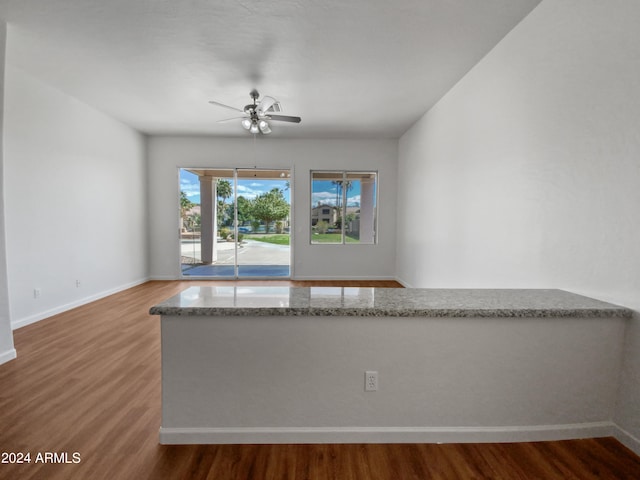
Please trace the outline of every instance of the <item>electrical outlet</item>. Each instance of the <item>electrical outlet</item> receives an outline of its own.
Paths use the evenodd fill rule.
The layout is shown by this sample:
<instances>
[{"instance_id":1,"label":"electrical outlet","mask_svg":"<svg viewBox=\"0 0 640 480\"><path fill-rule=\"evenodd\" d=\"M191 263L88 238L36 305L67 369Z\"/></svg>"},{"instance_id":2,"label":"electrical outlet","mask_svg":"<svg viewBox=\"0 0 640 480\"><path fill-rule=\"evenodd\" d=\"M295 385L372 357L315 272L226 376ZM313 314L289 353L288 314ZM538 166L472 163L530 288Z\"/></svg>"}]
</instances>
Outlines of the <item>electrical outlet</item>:
<instances>
[{"instance_id":1,"label":"electrical outlet","mask_svg":"<svg viewBox=\"0 0 640 480\"><path fill-rule=\"evenodd\" d=\"M41 295L41 289L39 288L35 288L33 291L34 298L39 298Z\"/></svg>"},{"instance_id":2,"label":"electrical outlet","mask_svg":"<svg viewBox=\"0 0 640 480\"><path fill-rule=\"evenodd\" d=\"M80 280L76 280L76 286L78 289L81 285L81 281Z\"/></svg>"},{"instance_id":3,"label":"electrical outlet","mask_svg":"<svg viewBox=\"0 0 640 480\"><path fill-rule=\"evenodd\" d=\"M365 371L365 391L378 391L378 371Z\"/></svg>"}]
</instances>

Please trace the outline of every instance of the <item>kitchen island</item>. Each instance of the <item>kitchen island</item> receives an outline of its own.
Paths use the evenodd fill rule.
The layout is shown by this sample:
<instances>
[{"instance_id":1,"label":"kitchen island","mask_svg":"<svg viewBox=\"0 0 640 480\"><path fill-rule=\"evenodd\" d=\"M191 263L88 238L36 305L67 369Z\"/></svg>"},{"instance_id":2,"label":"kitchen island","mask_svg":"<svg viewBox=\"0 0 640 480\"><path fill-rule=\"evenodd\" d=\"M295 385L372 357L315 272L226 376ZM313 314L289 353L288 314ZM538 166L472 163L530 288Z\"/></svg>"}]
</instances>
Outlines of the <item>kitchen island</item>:
<instances>
[{"instance_id":1,"label":"kitchen island","mask_svg":"<svg viewBox=\"0 0 640 480\"><path fill-rule=\"evenodd\" d=\"M164 444L205 443L296 443L526 441L610 435L622 355L625 323L631 315L631 310L560 290L402 289L337 287L300 288L237 286L233 287L193 286L151 309L152 314L161 315L162 345L162 421L159 441ZM375 386L366 372L375 372Z\"/></svg>"}]
</instances>

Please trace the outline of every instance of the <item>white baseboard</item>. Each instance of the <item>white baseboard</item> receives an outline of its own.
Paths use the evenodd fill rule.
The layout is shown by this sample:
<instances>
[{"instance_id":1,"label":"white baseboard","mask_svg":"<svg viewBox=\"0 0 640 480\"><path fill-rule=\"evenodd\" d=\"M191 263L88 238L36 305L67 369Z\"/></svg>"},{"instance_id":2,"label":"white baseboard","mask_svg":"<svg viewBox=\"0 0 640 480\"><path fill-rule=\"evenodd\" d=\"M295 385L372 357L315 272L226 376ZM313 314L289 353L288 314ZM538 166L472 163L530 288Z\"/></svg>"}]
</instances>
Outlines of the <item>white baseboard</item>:
<instances>
[{"instance_id":1,"label":"white baseboard","mask_svg":"<svg viewBox=\"0 0 640 480\"><path fill-rule=\"evenodd\" d=\"M144 278L136 281L107 290L51 309L17 320L11 322L12 331L55 315L72 309L92 302L108 296L128 289L146 282L150 279Z\"/></svg>"},{"instance_id":2,"label":"white baseboard","mask_svg":"<svg viewBox=\"0 0 640 480\"><path fill-rule=\"evenodd\" d=\"M329 276L318 276L314 275L310 276L301 276L292 274L290 279L294 281L330 281L334 280L339 281L365 281L369 280L374 281L397 281L406 287L409 286L394 276L337 276L333 275ZM161 275L154 275L149 278L150 281L164 281L187 280L217 280L217 277L205 276L192 276L180 277ZM260 277L259 280L269 279L272 280L278 280L281 278L275 277ZM231 278L219 278L223 281L234 280ZM241 278L241 280L248 280L251 278Z\"/></svg>"},{"instance_id":3,"label":"white baseboard","mask_svg":"<svg viewBox=\"0 0 640 480\"><path fill-rule=\"evenodd\" d=\"M10 361L16 358L17 357L17 353L15 349L13 348L4 352L0 353L0 365Z\"/></svg>"},{"instance_id":4,"label":"white baseboard","mask_svg":"<svg viewBox=\"0 0 640 480\"><path fill-rule=\"evenodd\" d=\"M406 288L413 288L413 286L401 278L400 277L396 277L395 280L396 281Z\"/></svg>"},{"instance_id":5,"label":"white baseboard","mask_svg":"<svg viewBox=\"0 0 640 480\"><path fill-rule=\"evenodd\" d=\"M167 281L186 280L184 279L186 278L181 278L180 276L162 275L154 275L149 277L148 281ZM214 279L213 277L209 277L209 279ZM189 277L185 279L190 279Z\"/></svg>"},{"instance_id":6,"label":"white baseboard","mask_svg":"<svg viewBox=\"0 0 640 480\"><path fill-rule=\"evenodd\" d=\"M380 427L292 428L160 428L159 438L160 444L262 444L375 443L471 443L545 441L612 436L616 426L611 422L595 422L582 424L504 427L414 427L384 428Z\"/></svg>"},{"instance_id":7,"label":"white baseboard","mask_svg":"<svg viewBox=\"0 0 640 480\"><path fill-rule=\"evenodd\" d=\"M640 440L625 430L616 425L615 424L614 433L615 438L628 448L638 455L640 456Z\"/></svg>"},{"instance_id":8,"label":"white baseboard","mask_svg":"<svg viewBox=\"0 0 640 480\"><path fill-rule=\"evenodd\" d=\"M359 280L368 281L366 280L375 281L394 281L397 279L393 276L334 276L336 275L328 276L300 276L296 275L291 277L291 280L302 281L320 281L324 280L329 281L333 280L340 281L340 280L347 281L361 281Z\"/></svg>"}]
</instances>

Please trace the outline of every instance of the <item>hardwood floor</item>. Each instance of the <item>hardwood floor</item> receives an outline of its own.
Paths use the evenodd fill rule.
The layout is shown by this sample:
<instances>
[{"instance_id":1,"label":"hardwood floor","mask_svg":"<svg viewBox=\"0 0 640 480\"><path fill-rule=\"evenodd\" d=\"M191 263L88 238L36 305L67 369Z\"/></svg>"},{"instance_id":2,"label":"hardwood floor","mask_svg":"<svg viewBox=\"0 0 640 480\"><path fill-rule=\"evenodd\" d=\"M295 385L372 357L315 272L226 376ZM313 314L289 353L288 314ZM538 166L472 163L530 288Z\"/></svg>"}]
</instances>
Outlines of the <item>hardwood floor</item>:
<instances>
[{"instance_id":1,"label":"hardwood floor","mask_svg":"<svg viewBox=\"0 0 640 480\"><path fill-rule=\"evenodd\" d=\"M110 479L297 479L509 479L581 479L640 479L640 459L613 438L553 442L496 444L323 445L276 445L162 446L157 443L160 423L160 318L148 315L148 308L189 286L210 284L215 282L172 282L151 282L14 331L18 359L0 366L0 452L31 453L31 464L0 464L0 479ZM80 453L80 464L36 463L38 453L68 453L68 461L72 463L74 451ZM321 282L333 286L400 286L394 282ZM273 281L268 284L307 286L309 282Z\"/></svg>"}]
</instances>

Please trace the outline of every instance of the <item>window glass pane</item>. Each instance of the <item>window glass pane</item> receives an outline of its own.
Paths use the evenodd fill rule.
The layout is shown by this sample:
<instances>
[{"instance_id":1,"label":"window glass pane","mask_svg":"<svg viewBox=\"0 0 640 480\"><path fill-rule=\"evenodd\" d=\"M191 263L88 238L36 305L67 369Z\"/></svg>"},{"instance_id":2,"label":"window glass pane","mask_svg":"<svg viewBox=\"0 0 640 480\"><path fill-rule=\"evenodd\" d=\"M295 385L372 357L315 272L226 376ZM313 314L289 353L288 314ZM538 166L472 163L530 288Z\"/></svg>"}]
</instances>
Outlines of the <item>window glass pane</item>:
<instances>
[{"instance_id":1,"label":"window glass pane","mask_svg":"<svg viewBox=\"0 0 640 480\"><path fill-rule=\"evenodd\" d=\"M311 243L318 244L323 243L376 244L377 220L377 172L320 172L311 172Z\"/></svg>"},{"instance_id":2,"label":"window glass pane","mask_svg":"<svg viewBox=\"0 0 640 480\"><path fill-rule=\"evenodd\" d=\"M229 210L233 197L234 171L229 169L214 169L180 168L181 207L181 263L183 276L222 277L234 277L235 249L222 249L222 243L217 239L229 235L234 212Z\"/></svg>"},{"instance_id":3,"label":"window glass pane","mask_svg":"<svg viewBox=\"0 0 640 480\"><path fill-rule=\"evenodd\" d=\"M341 207L343 203L343 194L342 190L343 176L343 172L311 172L311 243L318 244L339 244L343 243L342 231L341 227L338 223L338 219L341 218Z\"/></svg>"},{"instance_id":4,"label":"window glass pane","mask_svg":"<svg viewBox=\"0 0 640 480\"><path fill-rule=\"evenodd\" d=\"M375 172L347 172L344 184L346 203L344 211L345 217L345 234L347 243L375 244L376 239L377 197L376 193L377 189L377 176Z\"/></svg>"}]
</instances>

